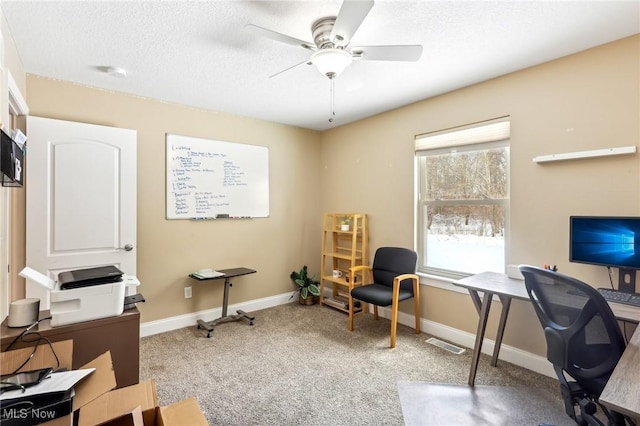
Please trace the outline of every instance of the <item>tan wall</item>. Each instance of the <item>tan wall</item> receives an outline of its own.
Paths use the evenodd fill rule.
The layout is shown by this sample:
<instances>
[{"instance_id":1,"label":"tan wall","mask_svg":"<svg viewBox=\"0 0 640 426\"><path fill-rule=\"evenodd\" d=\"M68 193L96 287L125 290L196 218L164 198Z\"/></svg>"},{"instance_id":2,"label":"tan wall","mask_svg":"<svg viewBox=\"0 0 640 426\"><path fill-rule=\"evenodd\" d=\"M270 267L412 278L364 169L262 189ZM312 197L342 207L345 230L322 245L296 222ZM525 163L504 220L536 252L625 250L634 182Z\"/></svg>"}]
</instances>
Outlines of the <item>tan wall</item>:
<instances>
[{"instance_id":1,"label":"tan wall","mask_svg":"<svg viewBox=\"0 0 640 426\"><path fill-rule=\"evenodd\" d=\"M413 246L414 190L414 135L507 115L511 115L511 199L509 263L556 264L560 271L587 281L597 287L608 285L606 268L568 263L568 216L573 215L638 215L640 211L640 155L590 159L544 164L533 163L532 158L539 155L636 145L640 143L640 35L629 38L479 84L322 133L322 210L356 211L370 213L371 254L381 245ZM477 323L477 315L467 295L428 287L422 294L422 317L473 333ZM504 343L528 351L544 354L542 334L531 306L518 301L512 307ZM494 317L487 335L494 335L495 321ZM412 313L409 302L402 309Z\"/></svg>"},{"instance_id":2,"label":"tan wall","mask_svg":"<svg viewBox=\"0 0 640 426\"><path fill-rule=\"evenodd\" d=\"M512 119L511 180L510 263L556 263L561 271L598 285L607 284L605 269L568 263L568 215L575 214L639 215L640 211L640 160L638 155L581 160L543 165L530 161L537 155L634 145L640 141L640 36L636 36L473 86L322 133L308 131L230 115L203 111L89 88L28 75L28 102L33 115L137 129L138 133L138 272L147 303L141 306L144 322L221 305L221 287L194 285L194 299L183 300L182 288L190 283L185 277L188 272L201 267L248 266L258 269L260 274L233 289L231 303L282 293L292 289L287 276L291 269L307 262L311 270L319 269L321 213L335 211L367 212L370 216L371 253L381 245L413 246L414 188L413 137L417 134L505 115ZM164 138L165 132L263 145L270 147L271 195L271 218L243 222L217 223L164 220ZM477 316L467 295L431 287L423 289L422 317L475 334ZM531 307L522 301L513 304L504 344L543 355L545 345ZM487 333L495 333L495 310ZM407 304L402 310L412 312Z\"/></svg>"},{"instance_id":3,"label":"tan wall","mask_svg":"<svg viewBox=\"0 0 640 426\"><path fill-rule=\"evenodd\" d=\"M221 268L245 266L256 269L258 274L238 280L230 294L230 304L271 296L295 290L288 275L306 263L311 270L318 270L320 259L321 208L317 190L320 186L319 168L313 165L320 154L320 138L316 132L227 114L195 109L28 75L29 99L31 115L134 129L138 137L138 228L137 275L142 284L139 288L147 302L139 305L143 322L165 318L221 306L223 285L207 283L196 283L187 277L188 273L206 267ZM165 220L165 133L265 146L269 148L270 198L270 217L235 221ZM184 300L184 286L193 286L193 298Z\"/></svg>"}]
</instances>

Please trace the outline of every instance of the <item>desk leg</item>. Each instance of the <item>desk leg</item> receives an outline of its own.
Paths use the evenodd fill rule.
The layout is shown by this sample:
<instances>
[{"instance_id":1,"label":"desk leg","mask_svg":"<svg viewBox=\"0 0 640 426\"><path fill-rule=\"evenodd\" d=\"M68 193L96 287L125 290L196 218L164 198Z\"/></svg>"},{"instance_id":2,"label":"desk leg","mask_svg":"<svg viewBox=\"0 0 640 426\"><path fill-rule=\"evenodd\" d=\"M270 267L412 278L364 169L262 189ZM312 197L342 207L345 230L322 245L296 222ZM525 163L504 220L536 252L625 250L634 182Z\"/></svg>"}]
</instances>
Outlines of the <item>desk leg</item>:
<instances>
[{"instance_id":1,"label":"desk leg","mask_svg":"<svg viewBox=\"0 0 640 426\"><path fill-rule=\"evenodd\" d=\"M470 386L474 386L476 373L479 359L481 353L481 349L491 305L493 293L485 292L480 311L475 343L468 383ZM479 300L479 296L475 290L469 290L473 299Z\"/></svg>"},{"instance_id":2,"label":"desk leg","mask_svg":"<svg viewBox=\"0 0 640 426\"><path fill-rule=\"evenodd\" d=\"M197 328L200 329L205 329L207 332L207 338L210 338L211 333L214 330L212 322L206 322L203 320L197 320Z\"/></svg>"},{"instance_id":3,"label":"desk leg","mask_svg":"<svg viewBox=\"0 0 640 426\"><path fill-rule=\"evenodd\" d=\"M224 290L223 300L222 311L222 318L226 317L227 315L227 311L229 296L229 290L232 285L228 277L226 279L225 277Z\"/></svg>"},{"instance_id":4,"label":"desk leg","mask_svg":"<svg viewBox=\"0 0 640 426\"><path fill-rule=\"evenodd\" d=\"M470 295L473 303L478 314L480 315L482 304L481 300L477 291L473 290L469 290Z\"/></svg>"},{"instance_id":5,"label":"desk leg","mask_svg":"<svg viewBox=\"0 0 640 426\"><path fill-rule=\"evenodd\" d=\"M215 320L207 322L200 320L197 321L198 329L201 328L207 330L207 338L210 338L211 334L214 330L214 326L221 323L241 320L243 318L249 321L249 325L253 325L253 321L255 320L255 316L242 310L237 310L235 315L227 315L229 296L229 290L232 285L228 277L225 279L222 312L222 316Z\"/></svg>"},{"instance_id":6,"label":"desk leg","mask_svg":"<svg viewBox=\"0 0 640 426\"><path fill-rule=\"evenodd\" d=\"M502 305L501 317L500 318L495 343L493 354L490 366L496 367L502 340L507 319L510 307L511 297L499 295Z\"/></svg>"},{"instance_id":7,"label":"desk leg","mask_svg":"<svg viewBox=\"0 0 640 426\"><path fill-rule=\"evenodd\" d=\"M253 325L253 321L255 320L255 316L242 310L236 310L236 314L234 317L239 320L239 319L244 318L248 320L249 321L249 325Z\"/></svg>"}]
</instances>

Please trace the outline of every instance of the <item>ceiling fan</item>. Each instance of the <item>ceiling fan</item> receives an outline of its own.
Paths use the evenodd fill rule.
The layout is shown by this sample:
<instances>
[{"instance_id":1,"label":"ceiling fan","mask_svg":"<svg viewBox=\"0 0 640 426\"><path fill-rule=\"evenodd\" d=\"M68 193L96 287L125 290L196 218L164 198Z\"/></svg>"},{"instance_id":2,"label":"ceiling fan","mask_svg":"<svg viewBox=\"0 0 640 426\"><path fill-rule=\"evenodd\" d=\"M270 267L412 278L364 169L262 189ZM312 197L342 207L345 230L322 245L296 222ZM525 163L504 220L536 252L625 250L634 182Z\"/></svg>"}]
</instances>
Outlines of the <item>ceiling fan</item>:
<instances>
[{"instance_id":1,"label":"ceiling fan","mask_svg":"<svg viewBox=\"0 0 640 426\"><path fill-rule=\"evenodd\" d=\"M421 45L399 45L365 46L351 47L350 42L353 36L364 20L374 4L374 0L344 0L337 16L331 16L318 19L310 26L314 42L310 43L290 36L251 24L245 25L246 29L256 34L284 43L304 48L313 52L309 59L294 65L270 76L274 77L297 66L305 63L315 65L320 73L332 80L339 75L351 64L354 59L373 61L416 61L420 59L423 49Z\"/></svg>"}]
</instances>

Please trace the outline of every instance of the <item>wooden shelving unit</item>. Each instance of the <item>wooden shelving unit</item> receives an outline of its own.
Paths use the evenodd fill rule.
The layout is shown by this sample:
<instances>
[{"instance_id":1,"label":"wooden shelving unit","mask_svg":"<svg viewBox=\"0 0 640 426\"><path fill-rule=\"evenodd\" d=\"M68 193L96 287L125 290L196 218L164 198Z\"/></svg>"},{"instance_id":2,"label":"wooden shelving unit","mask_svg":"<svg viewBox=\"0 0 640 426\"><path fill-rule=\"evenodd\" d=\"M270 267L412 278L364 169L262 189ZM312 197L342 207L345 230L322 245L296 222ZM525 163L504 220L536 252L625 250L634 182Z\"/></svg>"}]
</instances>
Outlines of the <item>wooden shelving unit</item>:
<instances>
[{"instance_id":1,"label":"wooden shelving unit","mask_svg":"<svg viewBox=\"0 0 640 426\"><path fill-rule=\"evenodd\" d=\"M368 265L369 254L368 249L368 230L367 215L360 213L325 213L323 220L323 231L321 269L321 288L320 303L347 313L351 316L362 311L363 306L356 302L353 312L349 312L349 304L350 292L353 287L364 282L363 272L353 273L350 268L361 265ZM349 229L342 229L342 222L348 218L349 222ZM332 275L334 270L342 271L342 277L336 277ZM331 297L325 297L325 289L331 289L332 293Z\"/></svg>"}]
</instances>

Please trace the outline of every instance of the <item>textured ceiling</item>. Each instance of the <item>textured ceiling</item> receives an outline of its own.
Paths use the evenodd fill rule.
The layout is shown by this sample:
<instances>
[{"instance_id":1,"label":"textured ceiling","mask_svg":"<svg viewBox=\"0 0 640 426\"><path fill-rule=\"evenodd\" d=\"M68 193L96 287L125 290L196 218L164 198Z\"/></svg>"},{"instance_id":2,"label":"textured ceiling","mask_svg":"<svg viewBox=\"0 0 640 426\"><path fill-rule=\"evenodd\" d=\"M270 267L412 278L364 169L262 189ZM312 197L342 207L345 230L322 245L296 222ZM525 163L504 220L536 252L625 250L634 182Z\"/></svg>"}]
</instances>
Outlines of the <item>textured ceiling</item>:
<instances>
[{"instance_id":1,"label":"textured ceiling","mask_svg":"<svg viewBox=\"0 0 640 426\"><path fill-rule=\"evenodd\" d=\"M335 120L330 124L330 82L312 66L302 64L274 77L268 77L311 57L308 50L260 37L244 29L245 24L253 24L311 42L311 24L320 17L337 15L342 1L61 1L20 1L4 0L0 3L26 72L43 76L161 100L318 130L328 129L420 100L635 34L640 33L640 1L377 1L352 39L351 45L421 44L425 47L419 62L355 61L335 82ZM128 73L127 78L114 78L103 71L108 66L123 67Z\"/></svg>"}]
</instances>

